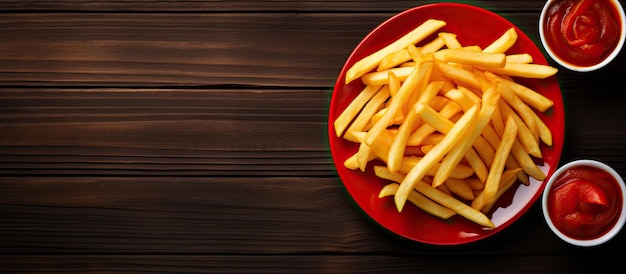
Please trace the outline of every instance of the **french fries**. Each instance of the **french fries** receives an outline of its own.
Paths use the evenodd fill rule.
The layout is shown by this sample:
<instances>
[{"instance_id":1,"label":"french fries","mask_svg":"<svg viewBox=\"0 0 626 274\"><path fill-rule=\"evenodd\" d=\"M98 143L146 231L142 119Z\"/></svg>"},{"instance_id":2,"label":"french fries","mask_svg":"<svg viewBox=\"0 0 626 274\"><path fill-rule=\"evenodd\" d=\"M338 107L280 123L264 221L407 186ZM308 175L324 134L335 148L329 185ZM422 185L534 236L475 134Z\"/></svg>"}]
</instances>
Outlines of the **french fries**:
<instances>
[{"instance_id":1,"label":"french fries","mask_svg":"<svg viewBox=\"0 0 626 274\"><path fill-rule=\"evenodd\" d=\"M542 181L547 175L534 163L533 158L542 158L540 145L552 146L552 132L536 113L548 111L554 105L550 99L515 81L515 77L543 79L555 74L557 69L549 66L534 64L532 56L526 53L506 54L518 38L515 28L508 29L483 49L475 45L462 45L458 39L463 33L437 32L447 24L443 21L431 19L382 49L360 60L346 71L345 84L359 79L366 86L361 92L336 119L334 125L337 136L359 144L359 149L343 163L347 169L365 171L370 163L377 161L373 166L375 175L391 182L379 191L379 198L392 196L397 210L401 213L407 201L438 218L446 219L456 214L489 229L496 225L486 216L500 197L517 183L528 184L531 177ZM430 41L424 41L429 37L435 37Z\"/></svg>"}]
</instances>

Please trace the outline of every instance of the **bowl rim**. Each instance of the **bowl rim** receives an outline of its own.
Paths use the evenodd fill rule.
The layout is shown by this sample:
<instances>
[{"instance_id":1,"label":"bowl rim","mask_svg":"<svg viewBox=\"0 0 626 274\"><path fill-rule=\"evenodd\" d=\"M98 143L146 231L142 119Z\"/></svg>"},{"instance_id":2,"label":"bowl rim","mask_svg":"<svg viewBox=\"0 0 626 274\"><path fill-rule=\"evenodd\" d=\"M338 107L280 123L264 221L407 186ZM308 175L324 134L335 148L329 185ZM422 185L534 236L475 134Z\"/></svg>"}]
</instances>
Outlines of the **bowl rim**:
<instances>
[{"instance_id":1,"label":"bowl rim","mask_svg":"<svg viewBox=\"0 0 626 274\"><path fill-rule=\"evenodd\" d=\"M542 45L549 57L563 67L570 70L580 72L591 72L603 68L614 60L618 56L622 49L626 40L626 16L624 9L619 0L607 0L614 5L619 16L621 30L620 33L620 38L615 48L605 59L598 63L590 66L582 66L574 65L563 60L550 48L545 37L544 23L546 19L547 13L552 3L560 0L547 0L541 11L539 21L539 34Z\"/></svg>"},{"instance_id":2,"label":"bowl rim","mask_svg":"<svg viewBox=\"0 0 626 274\"><path fill-rule=\"evenodd\" d=\"M545 221L554 234L555 234L562 240L570 244L583 247L589 247L604 244L616 236L621 230L626 222L626 186L622 177L610 166L600 161L589 159L580 159L568 163L558 168L553 175L548 181L544 189L544 192L541 199L542 211ZM622 199L623 200L620 215L615 225L606 233L599 237L592 239L587 239L583 240L570 237L562 233L555 225L550 217L548 207L548 198L550 190L559 177L566 171L576 166L588 166L600 169L610 174L617 182L621 191Z\"/></svg>"}]
</instances>

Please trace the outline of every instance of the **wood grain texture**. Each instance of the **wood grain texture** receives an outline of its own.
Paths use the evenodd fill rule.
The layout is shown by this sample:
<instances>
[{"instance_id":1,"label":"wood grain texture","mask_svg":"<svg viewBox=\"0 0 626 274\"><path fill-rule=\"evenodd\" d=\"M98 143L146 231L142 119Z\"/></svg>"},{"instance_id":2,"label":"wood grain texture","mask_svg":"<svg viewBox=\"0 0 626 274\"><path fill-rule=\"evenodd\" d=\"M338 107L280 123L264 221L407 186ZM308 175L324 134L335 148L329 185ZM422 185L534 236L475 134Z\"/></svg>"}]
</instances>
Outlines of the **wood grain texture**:
<instances>
[{"instance_id":1,"label":"wood grain texture","mask_svg":"<svg viewBox=\"0 0 626 274\"><path fill-rule=\"evenodd\" d=\"M453 256L444 257L428 256L400 256L371 254L373 255L321 255L317 256L297 255L249 256L241 255L215 256L177 256L169 255L147 256L136 255L130 256L82 256L78 255L37 257L33 256L8 256L0 259L0 263L4 262L5 268L9 273L20 272L24 263L31 264L32 273L44 273L51 269L57 269L64 273L172 273L234 273L232 269L239 269L246 273L387 273L417 273L436 271L438 273L501 273L505 272L534 273L584 273L609 271L620 264L605 260L599 256L537 256L533 257L501 256ZM254 267L242 269L241 265L254 265ZM436 270L431 265L437 265Z\"/></svg>"},{"instance_id":2,"label":"wood grain texture","mask_svg":"<svg viewBox=\"0 0 626 274\"><path fill-rule=\"evenodd\" d=\"M419 1L402 0L392 1L378 1L374 0L364 1L334 1L330 0L316 1L249 1L196 1L192 0L182 1L156 0L128 1L121 0L105 1L83 1L77 0L55 1L29 1L1 0L0 5L0 10L9 11L109 11L117 12L122 11L136 11L199 12L229 12L236 11L240 12L249 11L256 12L260 11L267 12L385 12L397 12L423 4L437 3L442 1L425 0ZM496 0L480 1L465 1L456 1L457 2L478 5L490 10L502 12L538 12L545 1L509 1L505 3Z\"/></svg>"},{"instance_id":3,"label":"wood grain texture","mask_svg":"<svg viewBox=\"0 0 626 274\"><path fill-rule=\"evenodd\" d=\"M391 16L410 7L437 1L76 1L0 1L0 272L5 273L324 273L504 272L579 273L607 270L620 262L606 260L614 249L625 245L624 232L606 246L593 249L572 248L555 238L543 220L537 203L520 221L491 238L469 245L441 247L416 243L395 236L366 216L351 199L336 173L327 142L327 114L335 78L352 50L372 29ZM577 158L594 158L608 163L626 175L626 112L622 111L626 96L612 87L615 79L621 79L626 63L621 55L615 62L601 72L581 74L560 70L558 77L564 97L567 119L563 163ZM537 18L544 1L460 1L493 10L519 26L539 45ZM597 269L599 262L608 269Z\"/></svg>"},{"instance_id":4,"label":"wood grain texture","mask_svg":"<svg viewBox=\"0 0 626 274\"><path fill-rule=\"evenodd\" d=\"M0 86L40 86L161 87L184 86L188 87L227 86L308 87L332 87L347 57L364 36L395 13L210 13L206 14L154 13L140 14L122 13L4 13L0 30L0 76ZM535 14L509 14L509 19L529 30L534 30Z\"/></svg>"},{"instance_id":5,"label":"wood grain texture","mask_svg":"<svg viewBox=\"0 0 626 274\"><path fill-rule=\"evenodd\" d=\"M236 254L401 254L413 256L427 256L460 254L511 256L576 254L576 250L570 249L553 236L541 218L538 206L534 208L519 223L489 239L470 245L451 247L439 247L413 243L394 236L367 217L356 207L336 178L272 177L169 177L54 177L50 178L5 176L0 179L3 190L0 194L0 218L0 253L26 255L30 253L55 254ZM616 246L624 244L623 236L610 244ZM503 246L502 239L509 243Z\"/></svg>"}]
</instances>

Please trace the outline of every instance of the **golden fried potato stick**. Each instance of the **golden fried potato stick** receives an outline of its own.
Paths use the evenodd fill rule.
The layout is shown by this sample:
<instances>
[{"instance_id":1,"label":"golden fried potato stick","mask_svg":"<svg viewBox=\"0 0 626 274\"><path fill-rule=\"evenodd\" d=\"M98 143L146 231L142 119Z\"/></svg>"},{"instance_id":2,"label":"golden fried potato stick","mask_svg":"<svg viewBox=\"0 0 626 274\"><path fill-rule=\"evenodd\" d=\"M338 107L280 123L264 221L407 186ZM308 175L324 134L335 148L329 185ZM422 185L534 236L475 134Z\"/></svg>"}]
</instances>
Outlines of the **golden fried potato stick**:
<instances>
[{"instance_id":1,"label":"golden fried potato stick","mask_svg":"<svg viewBox=\"0 0 626 274\"><path fill-rule=\"evenodd\" d=\"M453 210L458 214L466 218L467 219L485 227L494 228L495 226L491 220L481 212L471 207L449 195L444 193L437 189L432 187L431 185L421 180L415 183L416 190L432 200L444 206ZM394 197L394 199L397 198L402 186L402 182ZM404 182L406 181L406 176Z\"/></svg>"},{"instance_id":2,"label":"golden fried potato stick","mask_svg":"<svg viewBox=\"0 0 626 274\"><path fill-rule=\"evenodd\" d=\"M423 178L428 170L436 165L456 144L473 123L478 113L479 106L477 105L464 114L461 118L444 138L441 142L434 146L432 150L427 153L417 165L413 167L402 182L398 191L394 197L394 200L398 211L402 211L405 203L410 192Z\"/></svg>"},{"instance_id":3,"label":"golden fried potato stick","mask_svg":"<svg viewBox=\"0 0 626 274\"><path fill-rule=\"evenodd\" d=\"M458 196L458 197L467 201L472 201L475 197L475 195L470 185L466 180L453 178L449 178L445 183L444 185L450 190L450 192Z\"/></svg>"},{"instance_id":4,"label":"golden fried potato stick","mask_svg":"<svg viewBox=\"0 0 626 274\"><path fill-rule=\"evenodd\" d=\"M382 85L389 84L389 73L390 71L394 73L397 79L401 81L405 81L411 73L415 67L405 67L391 68L387 70L380 71L370 72L366 74L361 77L361 81L366 85L371 86L378 86Z\"/></svg>"},{"instance_id":5,"label":"golden fried potato stick","mask_svg":"<svg viewBox=\"0 0 626 274\"><path fill-rule=\"evenodd\" d=\"M454 82L458 84L465 85L471 88L474 88L479 90L482 88L480 80L474 73L465 69L448 64L448 63L436 60L435 63L436 68L441 72L441 74L450 79Z\"/></svg>"},{"instance_id":6,"label":"golden fried potato stick","mask_svg":"<svg viewBox=\"0 0 626 274\"><path fill-rule=\"evenodd\" d=\"M414 127L419 119L419 117L414 111L410 110L405 120L398 129L398 133L394 139L389 151L388 162L387 162L389 171L392 173L396 173L400 169L402 160L404 156L406 145L407 140Z\"/></svg>"},{"instance_id":7,"label":"golden fried potato stick","mask_svg":"<svg viewBox=\"0 0 626 274\"><path fill-rule=\"evenodd\" d=\"M440 37L436 37L431 41L423 45L420 50L422 54L434 53L434 52L438 51L444 47L445 45L445 41Z\"/></svg>"},{"instance_id":8,"label":"golden fried potato stick","mask_svg":"<svg viewBox=\"0 0 626 274\"><path fill-rule=\"evenodd\" d=\"M492 82L499 80L501 81L511 90L523 101L530 106L536 109L541 112L545 112L554 105L553 101L541 94L536 91L514 81L509 80L499 76L489 71L485 71L485 76Z\"/></svg>"},{"instance_id":9,"label":"golden fried potato stick","mask_svg":"<svg viewBox=\"0 0 626 274\"><path fill-rule=\"evenodd\" d=\"M346 108L337 118L334 123L334 126L337 137L340 137L353 119L360 112L363 107L376 93L382 86L366 86Z\"/></svg>"},{"instance_id":10,"label":"golden fried potato stick","mask_svg":"<svg viewBox=\"0 0 626 274\"><path fill-rule=\"evenodd\" d=\"M448 49L458 49L463 47L457 39L457 35L453 33L443 32L437 33L439 38L443 39L443 40L445 44Z\"/></svg>"},{"instance_id":11,"label":"golden fried potato stick","mask_svg":"<svg viewBox=\"0 0 626 274\"><path fill-rule=\"evenodd\" d=\"M410 202L426 212L442 219L448 219L456 214L456 212L448 208L442 206L434 202L415 190L413 190L410 194L408 198ZM378 196L380 198L395 195L399 186L397 183L392 183L383 187L380 192ZM386 179L391 180L391 178L384 178L385 175L376 173L377 176ZM377 170L384 170L384 167L373 167ZM393 177L404 177L403 175L397 174Z\"/></svg>"},{"instance_id":12,"label":"golden fried potato stick","mask_svg":"<svg viewBox=\"0 0 626 274\"><path fill-rule=\"evenodd\" d=\"M505 67L501 68L483 67L478 67L483 70L490 71L497 74L515 77L529 78L538 79L544 79L554 75L558 72L557 68L547 65L538 64L514 63L506 63Z\"/></svg>"},{"instance_id":13,"label":"golden fried potato stick","mask_svg":"<svg viewBox=\"0 0 626 274\"><path fill-rule=\"evenodd\" d=\"M425 139L437 130L430 125L426 123L421 125L418 129L413 132L407 141L407 145L415 146L422 145ZM461 108L455 102L450 102L445 105L443 109L438 112L443 117L449 119L455 115L461 112Z\"/></svg>"},{"instance_id":14,"label":"golden fried potato stick","mask_svg":"<svg viewBox=\"0 0 626 274\"><path fill-rule=\"evenodd\" d=\"M375 69L383 58L389 54L405 48L409 45L415 45L435 32L446 25L445 21L433 19L428 19L413 30L381 49L371 54L356 62L346 73L345 83L348 84L354 80Z\"/></svg>"},{"instance_id":15,"label":"golden fried potato stick","mask_svg":"<svg viewBox=\"0 0 626 274\"><path fill-rule=\"evenodd\" d=\"M533 112L533 118L535 119L538 130L539 136L543 143L544 142L547 146L552 146L552 135L551 131L544 122L540 118L537 114Z\"/></svg>"},{"instance_id":16,"label":"golden fried potato stick","mask_svg":"<svg viewBox=\"0 0 626 274\"><path fill-rule=\"evenodd\" d=\"M521 53L523 54L511 54L506 56L506 62L509 63L524 63L528 64L533 63L534 59L533 58L530 54L526 53Z\"/></svg>"},{"instance_id":17,"label":"golden fried potato stick","mask_svg":"<svg viewBox=\"0 0 626 274\"><path fill-rule=\"evenodd\" d=\"M481 211L485 213L489 212L495 203L507 190L513 186L520 174L522 174L522 168L516 168L518 169L506 170L502 173L501 181L499 185L498 192L494 200L489 204L484 205Z\"/></svg>"},{"instance_id":18,"label":"golden fried potato stick","mask_svg":"<svg viewBox=\"0 0 626 274\"><path fill-rule=\"evenodd\" d=\"M496 196L496 201L513 185L517 178L519 178L519 174L523 173L521 168L505 170L502 174L501 180L499 184L498 192ZM479 193L471 203L471 207L484 213L486 213L490 210L494 203L487 205L484 202L484 191L480 191Z\"/></svg>"},{"instance_id":19,"label":"golden fried potato stick","mask_svg":"<svg viewBox=\"0 0 626 274\"><path fill-rule=\"evenodd\" d=\"M395 96L399 90L401 86L401 81L392 70L389 70L388 73L388 80L389 92L391 96Z\"/></svg>"},{"instance_id":20,"label":"golden fried potato stick","mask_svg":"<svg viewBox=\"0 0 626 274\"><path fill-rule=\"evenodd\" d=\"M443 59L448 62L460 63L461 64L481 66L485 67L504 68L506 63L506 55L502 53L494 53L476 52L464 49L447 49L443 55Z\"/></svg>"},{"instance_id":21,"label":"golden fried potato stick","mask_svg":"<svg viewBox=\"0 0 626 274\"><path fill-rule=\"evenodd\" d=\"M490 168L486 183L485 184L483 200L484 200L484 204L489 204L494 202L498 193L499 185L505 165L507 159L509 155L513 145L516 140L517 132L517 125L512 117L509 116L505 124L505 130L498 147L496 150L496 157Z\"/></svg>"},{"instance_id":22,"label":"golden fried potato stick","mask_svg":"<svg viewBox=\"0 0 626 274\"><path fill-rule=\"evenodd\" d=\"M486 126L483 130L482 135L487 142L493 147L497 148L500 142L500 138L498 134L491 124ZM505 166L508 169L512 169L521 168L521 166L518 162L514 157L512 152L508 157ZM522 183L529 186L529 178L525 172L519 173L518 179ZM532 159L526 154L525 154L525 158L532 162ZM521 145L520 143L521 153L523 154L526 153ZM533 169L538 170L535 164ZM516 143L519 144L519 141L516 140ZM511 149L515 151L515 148ZM502 132L505 130L503 128ZM516 146L514 143L514 147ZM531 169L530 167L527 169Z\"/></svg>"},{"instance_id":23,"label":"golden fried potato stick","mask_svg":"<svg viewBox=\"0 0 626 274\"><path fill-rule=\"evenodd\" d=\"M382 59L379 64L376 70L377 71L384 71L398 66L411 60L411 57L408 52L406 48L404 48L389 54Z\"/></svg>"},{"instance_id":24,"label":"golden fried potato stick","mask_svg":"<svg viewBox=\"0 0 626 274\"><path fill-rule=\"evenodd\" d=\"M510 28L483 50L483 52L490 53L504 53L513 46L516 42L518 37L517 33L514 28Z\"/></svg>"},{"instance_id":25,"label":"golden fried potato stick","mask_svg":"<svg viewBox=\"0 0 626 274\"><path fill-rule=\"evenodd\" d=\"M353 135L354 132L361 132L367 129L367 126L371 119L381 107L384 103L390 96L389 86L385 85L370 99L352 123L345 132L344 139L353 142L357 142L356 138Z\"/></svg>"}]
</instances>

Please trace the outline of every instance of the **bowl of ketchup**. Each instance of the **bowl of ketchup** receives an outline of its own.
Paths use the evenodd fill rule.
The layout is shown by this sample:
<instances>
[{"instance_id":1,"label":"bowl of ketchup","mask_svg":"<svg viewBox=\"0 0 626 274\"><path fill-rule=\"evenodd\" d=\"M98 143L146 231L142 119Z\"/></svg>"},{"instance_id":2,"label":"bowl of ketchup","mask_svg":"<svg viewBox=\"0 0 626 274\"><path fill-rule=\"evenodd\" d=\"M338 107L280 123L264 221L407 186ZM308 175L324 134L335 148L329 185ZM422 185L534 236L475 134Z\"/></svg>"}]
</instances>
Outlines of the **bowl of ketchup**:
<instances>
[{"instance_id":1,"label":"bowl of ketchup","mask_svg":"<svg viewBox=\"0 0 626 274\"><path fill-rule=\"evenodd\" d=\"M539 30L540 38L544 48L550 57L562 66L572 71L585 72L593 71L602 68L612 61L620 52L626 38L626 29L625 25L626 19L623 8L618 0L549 0L545 4L540 15Z\"/></svg>"},{"instance_id":2,"label":"bowl of ketchup","mask_svg":"<svg viewBox=\"0 0 626 274\"><path fill-rule=\"evenodd\" d=\"M619 233L626 220L626 188L622 177L613 169L604 163L593 160L577 160L564 165L555 171L546 185L542 198L542 208L545 220L552 231L560 238L566 242L578 246L596 246L607 242Z\"/></svg>"}]
</instances>

